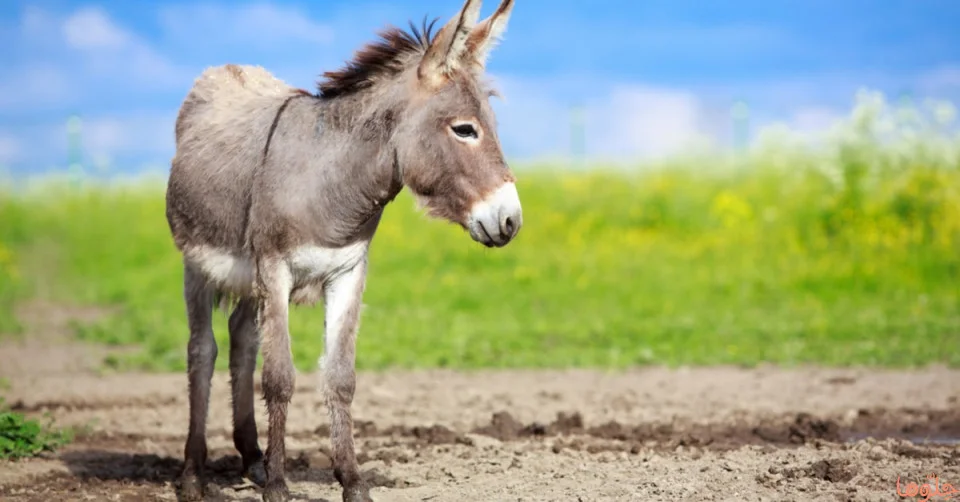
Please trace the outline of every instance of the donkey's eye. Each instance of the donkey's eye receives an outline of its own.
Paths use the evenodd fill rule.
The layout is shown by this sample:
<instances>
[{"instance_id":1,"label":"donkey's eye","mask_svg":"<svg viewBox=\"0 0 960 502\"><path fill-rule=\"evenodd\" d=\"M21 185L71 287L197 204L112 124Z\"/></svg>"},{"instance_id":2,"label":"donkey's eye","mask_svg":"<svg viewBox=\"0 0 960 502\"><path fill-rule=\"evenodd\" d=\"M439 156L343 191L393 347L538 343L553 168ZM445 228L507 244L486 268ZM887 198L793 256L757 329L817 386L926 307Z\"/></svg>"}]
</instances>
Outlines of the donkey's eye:
<instances>
[{"instance_id":1,"label":"donkey's eye","mask_svg":"<svg viewBox=\"0 0 960 502\"><path fill-rule=\"evenodd\" d=\"M478 135L475 129L472 124L466 123L461 124L457 124L452 126L451 127L454 132L458 136L462 138L471 138L476 139Z\"/></svg>"}]
</instances>

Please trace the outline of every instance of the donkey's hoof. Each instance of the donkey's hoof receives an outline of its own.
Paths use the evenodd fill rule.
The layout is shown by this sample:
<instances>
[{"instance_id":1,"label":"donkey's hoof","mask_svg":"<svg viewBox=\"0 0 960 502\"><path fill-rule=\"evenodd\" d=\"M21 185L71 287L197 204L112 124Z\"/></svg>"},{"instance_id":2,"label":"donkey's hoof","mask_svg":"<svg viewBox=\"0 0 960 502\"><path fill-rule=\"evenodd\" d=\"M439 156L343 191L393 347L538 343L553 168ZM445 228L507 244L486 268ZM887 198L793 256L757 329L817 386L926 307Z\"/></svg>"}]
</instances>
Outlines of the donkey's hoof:
<instances>
[{"instance_id":1,"label":"donkey's hoof","mask_svg":"<svg viewBox=\"0 0 960 502\"><path fill-rule=\"evenodd\" d=\"M343 490L343 502L373 502L373 501L369 494L369 490L365 487L361 486L354 487Z\"/></svg>"},{"instance_id":2,"label":"donkey's hoof","mask_svg":"<svg viewBox=\"0 0 960 502\"><path fill-rule=\"evenodd\" d=\"M286 502L289 500L290 494L289 490L285 481L281 479L282 480L272 481L267 483L263 491L263 502Z\"/></svg>"},{"instance_id":3,"label":"donkey's hoof","mask_svg":"<svg viewBox=\"0 0 960 502\"><path fill-rule=\"evenodd\" d=\"M203 482L199 477L193 474L182 475L180 482L178 497L179 500L185 502L197 502L202 501L204 497L203 490Z\"/></svg>"},{"instance_id":4,"label":"donkey's hoof","mask_svg":"<svg viewBox=\"0 0 960 502\"><path fill-rule=\"evenodd\" d=\"M266 486L266 475L264 463L262 460L257 460L245 468L243 473L243 477L249 480L256 485L262 488Z\"/></svg>"}]
</instances>

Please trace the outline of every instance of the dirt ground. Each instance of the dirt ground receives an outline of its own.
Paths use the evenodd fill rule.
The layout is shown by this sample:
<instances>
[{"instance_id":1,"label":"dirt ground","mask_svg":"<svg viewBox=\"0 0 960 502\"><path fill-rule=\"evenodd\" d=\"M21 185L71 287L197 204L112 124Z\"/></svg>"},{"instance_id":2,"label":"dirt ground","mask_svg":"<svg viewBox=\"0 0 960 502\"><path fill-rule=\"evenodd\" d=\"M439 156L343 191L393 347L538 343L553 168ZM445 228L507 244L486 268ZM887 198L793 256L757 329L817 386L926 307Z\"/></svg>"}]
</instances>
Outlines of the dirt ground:
<instances>
[{"instance_id":1,"label":"dirt ground","mask_svg":"<svg viewBox=\"0 0 960 502\"><path fill-rule=\"evenodd\" d=\"M377 501L716 501L721 500L830 501L902 500L908 485L936 476L941 490L960 483L960 371L937 367L914 371L759 367L755 369L722 368L694 369L651 368L619 372L584 371L437 371L366 373L359 375L354 411L360 466ZM104 350L73 343L62 336L64 320L90 315L81 311L59 316L37 316L32 327L49 335L0 343L0 375L10 387L0 392L14 408L39 416L48 412L58 424L81 427L76 441L58 452L27 460L0 463L0 501L176 500L175 486L187 428L186 374L101 374L96 369ZM288 431L288 476L296 500L339 501L341 493L331 471L326 410L316 389L318 375L301 373L290 411ZM218 500L260 501L259 489L239 478L239 459L232 447L228 378L215 375L209 427L211 485ZM261 443L265 447L266 418L262 401L257 404ZM928 500L960 500L960 495L938 494Z\"/></svg>"}]
</instances>

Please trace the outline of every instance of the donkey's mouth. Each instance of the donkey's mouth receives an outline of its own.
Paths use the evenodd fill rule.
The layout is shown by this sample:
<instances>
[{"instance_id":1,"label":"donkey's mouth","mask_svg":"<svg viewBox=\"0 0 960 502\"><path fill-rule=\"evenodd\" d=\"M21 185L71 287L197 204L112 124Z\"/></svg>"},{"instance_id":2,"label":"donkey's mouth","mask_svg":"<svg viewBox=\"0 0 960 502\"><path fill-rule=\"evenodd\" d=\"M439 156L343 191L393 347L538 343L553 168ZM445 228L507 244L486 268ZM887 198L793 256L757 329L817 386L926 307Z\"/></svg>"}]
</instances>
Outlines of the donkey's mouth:
<instances>
[{"instance_id":1,"label":"donkey's mouth","mask_svg":"<svg viewBox=\"0 0 960 502\"><path fill-rule=\"evenodd\" d=\"M498 248L506 246L511 240L510 236L505 236L498 233L491 233L482 222L476 221L471 223L468 227L469 232L472 239L488 248Z\"/></svg>"},{"instance_id":2,"label":"donkey's mouth","mask_svg":"<svg viewBox=\"0 0 960 502\"><path fill-rule=\"evenodd\" d=\"M474 239L489 248L495 247L496 243L493 238L485 228L482 223L475 225L480 228L477 236L473 236Z\"/></svg>"}]
</instances>

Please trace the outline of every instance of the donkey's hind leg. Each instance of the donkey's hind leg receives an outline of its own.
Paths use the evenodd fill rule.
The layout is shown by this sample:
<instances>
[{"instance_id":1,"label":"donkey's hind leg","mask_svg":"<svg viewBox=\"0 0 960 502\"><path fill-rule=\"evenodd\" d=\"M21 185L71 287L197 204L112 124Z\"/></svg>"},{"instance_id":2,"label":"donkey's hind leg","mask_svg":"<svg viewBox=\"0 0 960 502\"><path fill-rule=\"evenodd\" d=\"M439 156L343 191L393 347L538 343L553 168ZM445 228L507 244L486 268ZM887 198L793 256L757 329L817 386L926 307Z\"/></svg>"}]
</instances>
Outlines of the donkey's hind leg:
<instances>
[{"instance_id":1,"label":"donkey's hind leg","mask_svg":"<svg viewBox=\"0 0 960 502\"><path fill-rule=\"evenodd\" d=\"M218 350L212 327L213 292L199 271L187 264L184 269L184 295L190 335L188 345L189 417L189 430L184 452L185 462L181 477L181 487L183 500L202 500L205 481L204 470L207 454L206 429L211 382Z\"/></svg>"},{"instance_id":2,"label":"donkey's hind leg","mask_svg":"<svg viewBox=\"0 0 960 502\"><path fill-rule=\"evenodd\" d=\"M242 458L243 475L262 488L266 482L262 450L258 443L258 434L254 411L254 374L260 341L256 323L257 310L255 301L250 299L242 299L235 308L229 320L230 348L230 367L233 414L233 441Z\"/></svg>"}]
</instances>

